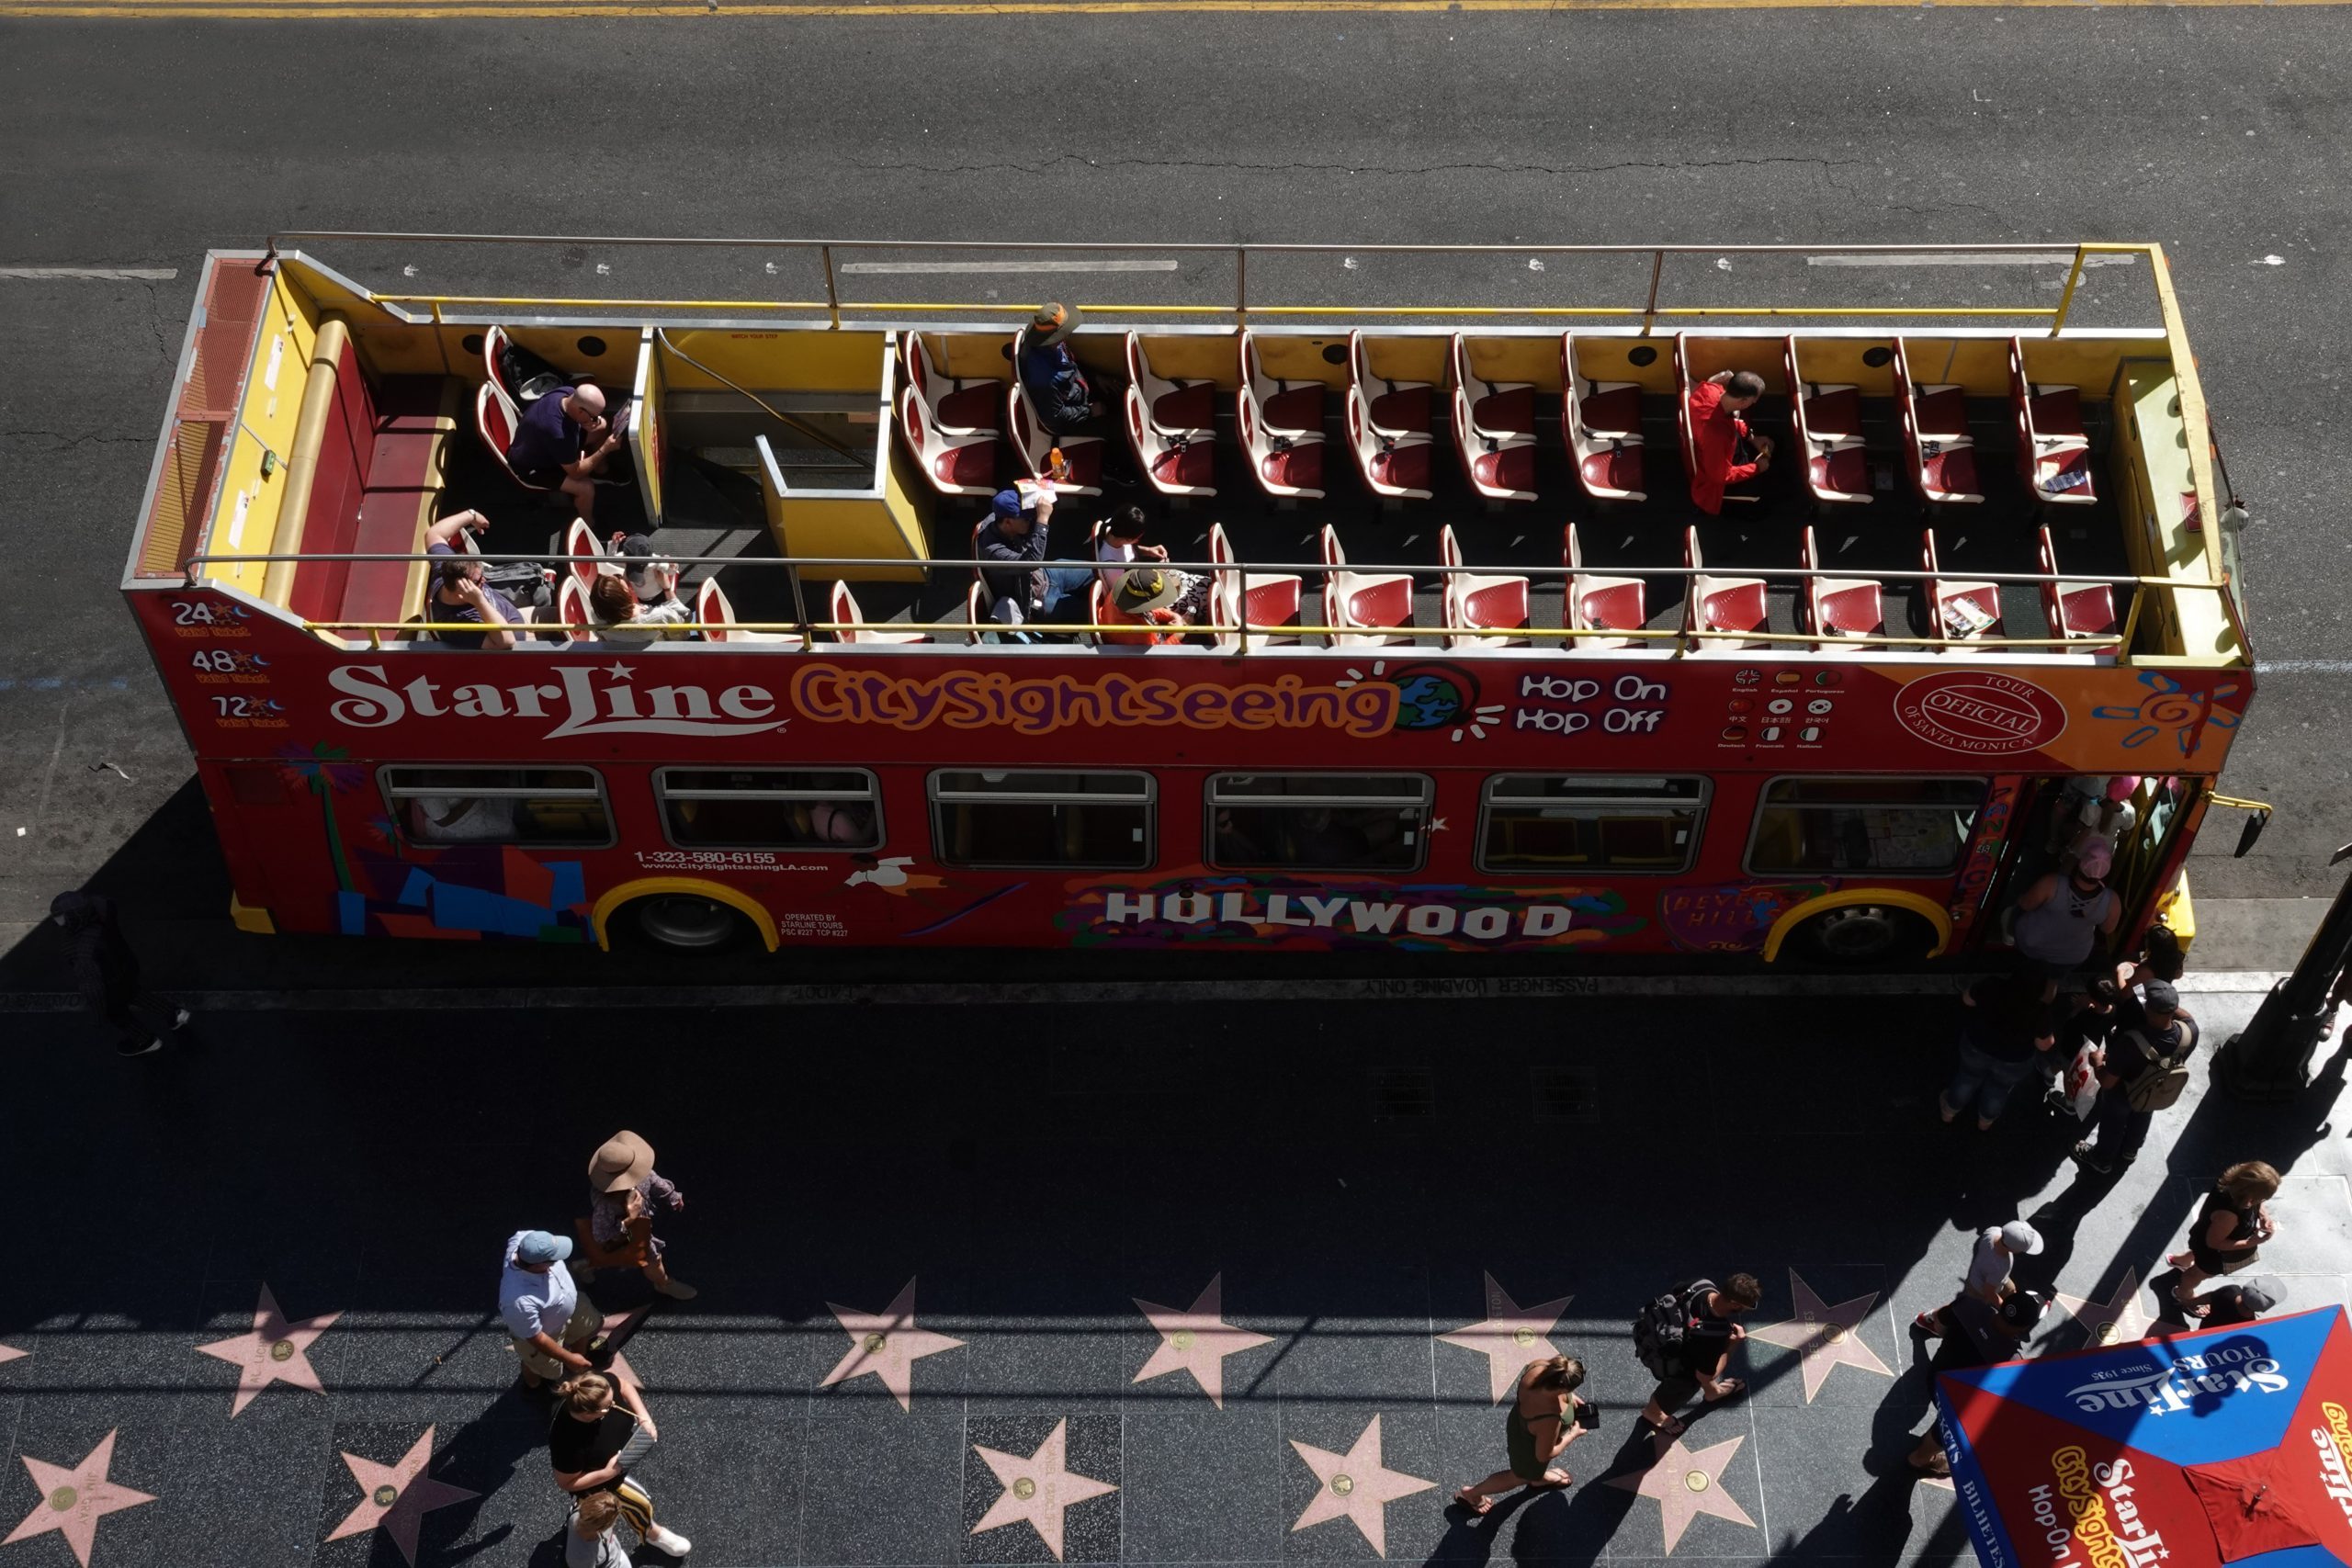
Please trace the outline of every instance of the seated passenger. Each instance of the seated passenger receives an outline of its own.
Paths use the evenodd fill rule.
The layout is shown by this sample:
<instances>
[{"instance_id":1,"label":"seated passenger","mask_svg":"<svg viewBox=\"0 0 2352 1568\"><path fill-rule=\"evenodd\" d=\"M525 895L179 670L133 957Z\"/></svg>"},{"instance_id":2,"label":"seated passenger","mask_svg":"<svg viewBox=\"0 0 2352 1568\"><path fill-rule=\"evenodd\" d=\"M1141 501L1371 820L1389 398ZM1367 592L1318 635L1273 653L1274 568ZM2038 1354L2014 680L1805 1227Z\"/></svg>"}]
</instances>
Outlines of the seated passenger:
<instances>
[{"instance_id":1,"label":"seated passenger","mask_svg":"<svg viewBox=\"0 0 2352 1568\"><path fill-rule=\"evenodd\" d=\"M598 640L650 647L674 634L664 628L695 620L695 604L674 594L678 569L664 562L659 581L666 597L654 604L642 603L625 576L599 575L587 593L592 623Z\"/></svg>"},{"instance_id":2,"label":"seated passenger","mask_svg":"<svg viewBox=\"0 0 2352 1568\"><path fill-rule=\"evenodd\" d=\"M480 531L488 525L478 512L454 515L428 529L427 557L434 558L434 587L428 597L425 618L432 623L469 622L492 628L481 632L446 630L430 634L441 641L463 649L509 650L516 645L517 633L510 628L527 626L531 616L504 592L483 582L484 568L481 560L460 554L446 541L463 527Z\"/></svg>"},{"instance_id":3,"label":"seated passenger","mask_svg":"<svg viewBox=\"0 0 2352 1568\"><path fill-rule=\"evenodd\" d=\"M991 600L990 619L1002 626L1020 626L1049 615L1062 599L1067 589L1045 570L1047 527L1053 506L1051 494L1040 494L1030 509L1024 510L1021 494L1007 489L993 496L991 516L978 535L978 548L980 558L1008 563L1007 570L983 570L983 581Z\"/></svg>"},{"instance_id":4,"label":"seated passenger","mask_svg":"<svg viewBox=\"0 0 2352 1568\"><path fill-rule=\"evenodd\" d=\"M1104 402L1093 394L1088 377L1066 342L1076 324L1076 313L1057 302L1041 307L1021 336L1016 350L1016 371L1046 430L1056 434L1075 434L1103 420Z\"/></svg>"},{"instance_id":5,"label":"seated passenger","mask_svg":"<svg viewBox=\"0 0 2352 1568\"><path fill-rule=\"evenodd\" d=\"M1105 519L1094 553L1106 591L1115 592L1132 566L1167 561L1167 548L1141 543L1149 523L1141 506L1129 505ZM1205 615L1210 581L1207 575L1175 571L1170 573L1182 583L1175 607L1187 623L1198 623Z\"/></svg>"},{"instance_id":6,"label":"seated passenger","mask_svg":"<svg viewBox=\"0 0 2352 1568\"><path fill-rule=\"evenodd\" d=\"M615 534L610 540L611 561L599 563L599 574L610 574L626 579L639 602L649 605L660 604L673 596L677 577L675 564L657 558L651 539L642 534Z\"/></svg>"},{"instance_id":7,"label":"seated passenger","mask_svg":"<svg viewBox=\"0 0 2352 1568\"><path fill-rule=\"evenodd\" d=\"M1690 490L1694 506L1710 515L1720 514L1727 485L1742 482L1769 469L1773 446L1769 438L1752 434L1739 413L1752 406L1766 389L1762 378L1750 371L1722 371L1691 389L1688 400L1694 457Z\"/></svg>"},{"instance_id":8,"label":"seated passenger","mask_svg":"<svg viewBox=\"0 0 2352 1568\"><path fill-rule=\"evenodd\" d=\"M1181 642L1185 620L1173 606L1182 591L1183 574L1160 568L1142 567L1126 572L1113 598L1118 614L1144 624L1133 631L1107 631L1098 634L1102 643L1118 645L1156 646Z\"/></svg>"},{"instance_id":9,"label":"seated passenger","mask_svg":"<svg viewBox=\"0 0 2352 1568\"><path fill-rule=\"evenodd\" d=\"M414 796L411 801L411 833L418 841L434 843L495 842L514 840L517 836L519 802L510 796Z\"/></svg>"},{"instance_id":10,"label":"seated passenger","mask_svg":"<svg viewBox=\"0 0 2352 1568\"><path fill-rule=\"evenodd\" d=\"M850 845L870 845L873 840L873 819L870 808L861 803L818 801L810 805L809 815L811 835L820 842Z\"/></svg>"},{"instance_id":11,"label":"seated passenger","mask_svg":"<svg viewBox=\"0 0 2352 1568\"><path fill-rule=\"evenodd\" d=\"M622 441L618 430L605 417L605 400L602 389L592 385L556 387L523 410L505 455L509 466L525 483L560 491L571 500L581 519L594 522L595 476L603 472Z\"/></svg>"}]
</instances>

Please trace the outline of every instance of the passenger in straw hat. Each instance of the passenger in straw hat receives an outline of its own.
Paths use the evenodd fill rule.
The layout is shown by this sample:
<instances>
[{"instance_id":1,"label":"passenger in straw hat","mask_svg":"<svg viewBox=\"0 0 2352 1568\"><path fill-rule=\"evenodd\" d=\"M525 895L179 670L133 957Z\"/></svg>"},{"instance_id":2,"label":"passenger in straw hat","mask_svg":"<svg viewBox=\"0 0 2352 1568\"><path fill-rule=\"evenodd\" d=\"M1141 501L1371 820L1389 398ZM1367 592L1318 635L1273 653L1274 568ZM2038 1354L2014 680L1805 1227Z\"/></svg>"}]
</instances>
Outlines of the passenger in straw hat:
<instances>
[{"instance_id":1,"label":"passenger in straw hat","mask_svg":"<svg viewBox=\"0 0 2352 1568\"><path fill-rule=\"evenodd\" d=\"M1173 607L1186 587L1183 574L1156 565L1129 570L1110 601L1116 617L1139 623L1137 630L1099 633L1103 644L1154 646L1180 642L1185 621Z\"/></svg>"},{"instance_id":2,"label":"passenger in straw hat","mask_svg":"<svg viewBox=\"0 0 2352 1568\"><path fill-rule=\"evenodd\" d=\"M654 1171L654 1148L639 1134L624 1129L597 1148L589 1165L592 1235L601 1248L638 1266L656 1292L675 1300L691 1300L698 1292L669 1276L663 1242L652 1234L652 1213L656 1203L674 1213L684 1210L683 1195L675 1186Z\"/></svg>"}]
</instances>

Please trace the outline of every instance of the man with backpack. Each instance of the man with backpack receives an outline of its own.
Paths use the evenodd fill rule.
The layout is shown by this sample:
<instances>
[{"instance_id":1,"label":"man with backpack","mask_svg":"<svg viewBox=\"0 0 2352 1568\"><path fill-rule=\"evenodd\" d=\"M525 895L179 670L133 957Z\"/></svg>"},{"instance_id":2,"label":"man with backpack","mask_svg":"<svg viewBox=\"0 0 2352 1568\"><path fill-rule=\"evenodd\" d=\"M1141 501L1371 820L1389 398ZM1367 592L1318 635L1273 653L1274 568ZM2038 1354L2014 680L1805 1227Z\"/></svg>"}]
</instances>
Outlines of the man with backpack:
<instances>
[{"instance_id":1,"label":"man with backpack","mask_svg":"<svg viewBox=\"0 0 2352 1568\"><path fill-rule=\"evenodd\" d=\"M2194 1019L2180 1008L2177 987L2160 978L2143 985L2134 1018L2119 1006L2119 1020L2095 1060L2101 1087L2094 1113L2095 1137L2074 1145L2073 1156L2085 1169L2109 1176L2129 1166L2143 1145L2154 1113L2176 1104L2188 1083L2188 1062L2199 1043L2199 1032Z\"/></svg>"},{"instance_id":2,"label":"man with backpack","mask_svg":"<svg viewBox=\"0 0 2352 1568\"><path fill-rule=\"evenodd\" d=\"M1644 1367L1661 1381L1642 1413L1642 1419L1663 1438L1678 1438L1687 1427L1673 1413L1702 1390L1707 1403L1715 1403L1744 1392L1745 1380L1723 1375L1733 1348L1747 1333L1736 1320L1760 1303L1760 1286L1751 1274L1740 1272L1730 1274L1721 1285L1705 1279L1680 1284L1645 1305L1634 1321L1634 1348Z\"/></svg>"}]
</instances>

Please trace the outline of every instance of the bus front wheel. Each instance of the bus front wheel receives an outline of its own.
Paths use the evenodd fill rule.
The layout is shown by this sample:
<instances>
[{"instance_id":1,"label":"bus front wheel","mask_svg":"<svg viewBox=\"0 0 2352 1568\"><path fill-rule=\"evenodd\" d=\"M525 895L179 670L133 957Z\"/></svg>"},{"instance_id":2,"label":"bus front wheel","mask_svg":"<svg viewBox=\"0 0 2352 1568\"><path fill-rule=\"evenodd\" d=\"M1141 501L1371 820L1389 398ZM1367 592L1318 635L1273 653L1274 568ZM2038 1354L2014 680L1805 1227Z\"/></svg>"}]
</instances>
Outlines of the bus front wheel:
<instances>
[{"instance_id":1,"label":"bus front wheel","mask_svg":"<svg viewBox=\"0 0 2352 1568\"><path fill-rule=\"evenodd\" d=\"M1797 933L1802 952L1819 961L1846 967L1901 961L1923 961L1935 944L1935 932L1926 920L1913 911L1890 905L1856 904L1827 910L1805 921Z\"/></svg>"},{"instance_id":2,"label":"bus front wheel","mask_svg":"<svg viewBox=\"0 0 2352 1568\"><path fill-rule=\"evenodd\" d=\"M679 892L660 894L635 901L629 908L638 932L650 942L673 951L707 952L731 946L746 930L741 915L721 902L694 894Z\"/></svg>"}]
</instances>

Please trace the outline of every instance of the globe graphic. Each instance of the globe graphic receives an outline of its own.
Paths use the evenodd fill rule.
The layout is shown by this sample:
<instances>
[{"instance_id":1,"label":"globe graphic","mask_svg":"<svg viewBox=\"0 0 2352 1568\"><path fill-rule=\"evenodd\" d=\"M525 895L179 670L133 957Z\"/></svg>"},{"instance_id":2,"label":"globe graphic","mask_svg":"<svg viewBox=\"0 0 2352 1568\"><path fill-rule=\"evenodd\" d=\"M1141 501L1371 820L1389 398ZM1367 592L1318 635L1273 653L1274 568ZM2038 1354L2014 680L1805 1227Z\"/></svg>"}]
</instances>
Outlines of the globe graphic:
<instances>
[{"instance_id":1,"label":"globe graphic","mask_svg":"<svg viewBox=\"0 0 2352 1568\"><path fill-rule=\"evenodd\" d=\"M1424 729L1439 728L1458 721L1467 703L1463 690L1448 674L1431 671L1400 672L1396 680L1400 699L1396 728L1403 729Z\"/></svg>"}]
</instances>

